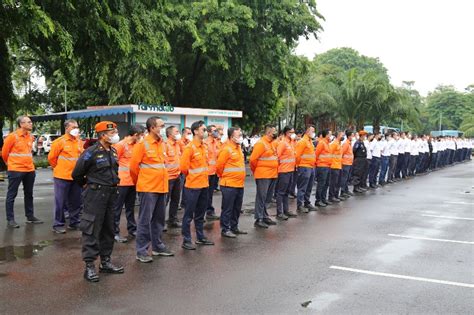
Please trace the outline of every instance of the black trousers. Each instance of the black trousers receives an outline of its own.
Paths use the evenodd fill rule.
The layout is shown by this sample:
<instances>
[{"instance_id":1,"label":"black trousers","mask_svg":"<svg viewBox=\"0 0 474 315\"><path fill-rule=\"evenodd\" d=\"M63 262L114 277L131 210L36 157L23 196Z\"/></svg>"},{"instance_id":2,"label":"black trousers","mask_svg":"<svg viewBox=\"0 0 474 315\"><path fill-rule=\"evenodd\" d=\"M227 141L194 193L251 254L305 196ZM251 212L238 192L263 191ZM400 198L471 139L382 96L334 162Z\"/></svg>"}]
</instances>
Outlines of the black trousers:
<instances>
[{"instance_id":1,"label":"black trousers","mask_svg":"<svg viewBox=\"0 0 474 315\"><path fill-rule=\"evenodd\" d=\"M367 180L368 169L369 163L367 159L365 158L360 158L356 157L354 160L353 165L351 181L354 186L354 188L363 187L367 186L365 181L365 185L363 181L364 179L364 174L365 176L365 180Z\"/></svg>"},{"instance_id":2,"label":"black trousers","mask_svg":"<svg viewBox=\"0 0 474 315\"><path fill-rule=\"evenodd\" d=\"M177 178L169 180L169 192L167 196L166 202L168 203L169 201L169 212L168 223L174 223L178 221L177 212L178 214L178 206L180 201L181 191L181 177L177 177Z\"/></svg>"},{"instance_id":3,"label":"black trousers","mask_svg":"<svg viewBox=\"0 0 474 315\"><path fill-rule=\"evenodd\" d=\"M98 187L94 189L89 185L83 193L84 205L83 214L80 225L82 233L82 257L85 262L93 262L99 256L102 258L109 258L112 254L114 242L114 212L118 191L116 187Z\"/></svg>"},{"instance_id":4,"label":"black trousers","mask_svg":"<svg viewBox=\"0 0 474 315\"><path fill-rule=\"evenodd\" d=\"M137 227L134 212L136 197L136 191L135 186L119 186L118 189L119 194L116 200L115 213L115 235L120 235L120 222L122 210L125 204L125 211L127 222L127 226L128 234L130 235L136 231Z\"/></svg>"}]
</instances>

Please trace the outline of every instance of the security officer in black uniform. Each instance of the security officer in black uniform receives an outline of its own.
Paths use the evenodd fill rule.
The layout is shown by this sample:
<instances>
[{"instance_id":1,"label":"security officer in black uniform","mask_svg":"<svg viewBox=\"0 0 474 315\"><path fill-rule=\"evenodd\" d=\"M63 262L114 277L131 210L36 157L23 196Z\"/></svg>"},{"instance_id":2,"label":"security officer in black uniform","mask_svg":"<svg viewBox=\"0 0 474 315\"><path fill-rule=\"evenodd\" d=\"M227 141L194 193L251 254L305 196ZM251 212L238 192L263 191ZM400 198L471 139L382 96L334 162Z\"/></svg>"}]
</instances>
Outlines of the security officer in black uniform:
<instances>
[{"instance_id":1,"label":"security officer in black uniform","mask_svg":"<svg viewBox=\"0 0 474 315\"><path fill-rule=\"evenodd\" d=\"M369 167L367 157L367 149L365 146L364 142L367 132L363 130L358 132L360 138L356 142L353 147L353 153L354 157L352 175L352 183L354 186L354 193L362 193L366 191L360 187L363 187L365 183L363 183L364 175L367 171Z\"/></svg>"},{"instance_id":2,"label":"security officer in black uniform","mask_svg":"<svg viewBox=\"0 0 474 315\"><path fill-rule=\"evenodd\" d=\"M99 278L95 268L95 260L100 254L101 262L98 271L108 273L124 273L124 268L112 264L110 259L114 243L114 206L118 193L117 186L119 182L118 171L118 160L116 152L112 145L118 142L119 138L115 123L106 120L95 125L95 130L99 139L95 144L85 150L79 158L72 174L73 179L82 186L86 185L83 195L84 207L80 225L82 233L82 255L86 266L83 278L91 282L98 282Z\"/></svg>"}]
</instances>

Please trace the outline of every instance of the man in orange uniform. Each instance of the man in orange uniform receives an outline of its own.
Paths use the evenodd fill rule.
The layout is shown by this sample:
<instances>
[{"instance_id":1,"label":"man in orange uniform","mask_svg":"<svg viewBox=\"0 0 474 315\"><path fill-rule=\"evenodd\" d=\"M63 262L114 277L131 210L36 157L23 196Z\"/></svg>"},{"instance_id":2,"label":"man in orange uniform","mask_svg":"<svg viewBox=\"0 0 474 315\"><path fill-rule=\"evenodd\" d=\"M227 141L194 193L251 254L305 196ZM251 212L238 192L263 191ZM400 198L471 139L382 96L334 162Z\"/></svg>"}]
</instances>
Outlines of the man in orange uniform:
<instances>
[{"instance_id":1,"label":"man in orange uniform","mask_svg":"<svg viewBox=\"0 0 474 315\"><path fill-rule=\"evenodd\" d=\"M315 153L316 157L317 188L316 193L316 201L315 205L319 207L325 207L330 204L327 200L327 195L329 184L329 177L330 169L332 162L332 157L329 146L329 140L332 133L328 130L323 130L321 133L321 138L318 142Z\"/></svg>"},{"instance_id":2,"label":"man in orange uniform","mask_svg":"<svg viewBox=\"0 0 474 315\"><path fill-rule=\"evenodd\" d=\"M265 134L254 146L250 159L250 167L252 172L253 172L256 183L255 220L255 227L263 228L267 228L271 225L275 225L277 223L270 219L267 210L266 201L272 182L275 181L278 176L278 158L275 151L272 146L272 142L276 139L278 135L276 131L276 127L272 125L265 125Z\"/></svg>"},{"instance_id":3,"label":"man in orange uniform","mask_svg":"<svg viewBox=\"0 0 474 315\"><path fill-rule=\"evenodd\" d=\"M351 130L346 130L345 135L346 133L346 139L342 146L342 164L340 185L341 187L341 197L346 199L352 197L353 193L349 191L348 185L352 170L352 166L354 157L353 154L352 143L354 136L354 132Z\"/></svg>"},{"instance_id":4,"label":"man in orange uniform","mask_svg":"<svg viewBox=\"0 0 474 315\"><path fill-rule=\"evenodd\" d=\"M146 129L142 126L138 124L130 127L128 134L125 138L114 146L117 152L119 163L118 173L120 180L118 187L118 193L117 202L115 208L115 216L114 220L115 224L114 230L115 236L115 242L124 243L128 241L128 238L122 238L120 235L120 221L122 210L125 204L125 211L127 222L128 237L133 239L136 235L136 229L137 229L134 212L136 197L136 190L135 185L130 175L130 162L134 146L142 140L145 130Z\"/></svg>"},{"instance_id":5,"label":"man in orange uniform","mask_svg":"<svg viewBox=\"0 0 474 315\"><path fill-rule=\"evenodd\" d=\"M217 154L219 149L220 141L220 135L215 125L208 125L207 129L209 137L204 141L208 151L207 153L208 161L209 168L208 169L209 180L208 203L206 213L206 220L210 221L213 220L217 220L220 218L215 213L215 209L213 206L213 194L217 187L218 183L218 178L216 174L216 166Z\"/></svg>"},{"instance_id":6,"label":"man in orange uniform","mask_svg":"<svg viewBox=\"0 0 474 315\"><path fill-rule=\"evenodd\" d=\"M244 156L241 147L243 140L241 129L236 127L232 127L228 129L228 140L222 148L218 156L216 167L216 172L220 179L220 184L222 195L221 215L220 219L221 231L222 236L230 238L234 238L238 235L243 234L247 234L247 232L240 230L238 226L240 214L242 207L244 191L244 185L246 174L245 169Z\"/></svg>"},{"instance_id":7,"label":"man in orange uniform","mask_svg":"<svg viewBox=\"0 0 474 315\"><path fill-rule=\"evenodd\" d=\"M291 188L291 184L296 164L296 156L295 149L292 143L296 136L293 128L289 126L285 126L282 132L283 136L277 147L277 154L279 162L278 170L277 193L277 219L282 220L286 220L290 217L297 217L294 213L289 211L289 196Z\"/></svg>"},{"instance_id":8,"label":"man in orange uniform","mask_svg":"<svg viewBox=\"0 0 474 315\"><path fill-rule=\"evenodd\" d=\"M184 127L182 130L182 136L180 142L179 140L180 148L180 152L182 153L184 152L184 148L193 140L193 136L189 127ZM184 192L185 175L181 173L180 178L181 200L179 208L178 207L179 210L185 207Z\"/></svg>"},{"instance_id":9,"label":"man in orange uniform","mask_svg":"<svg viewBox=\"0 0 474 315\"><path fill-rule=\"evenodd\" d=\"M340 186L340 175L342 167L342 148L341 141L343 140L344 132L339 130L336 137L330 145L330 153L332 156L332 162L330 167L329 184L329 202L337 203L343 200L339 198Z\"/></svg>"},{"instance_id":10,"label":"man in orange uniform","mask_svg":"<svg viewBox=\"0 0 474 315\"><path fill-rule=\"evenodd\" d=\"M167 224L169 228L180 228L181 225L178 219L177 215L181 192L180 162L181 152L181 147L179 143L181 136L178 129L174 126L171 126L166 129L167 138L166 143L166 167L168 171L169 183L169 192L167 198L167 205L169 201L169 214Z\"/></svg>"},{"instance_id":11,"label":"man in orange uniform","mask_svg":"<svg viewBox=\"0 0 474 315\"><path fill-rule=\"evenodd\" d=\"M182 222L182 229L183 241L182 248L188 250L195 250L196 248L192 241L190 225L194 218L195 229L197 238L196 243L202 245L214 245L214 243L206 238L203 229L205 213L208 205L208 190L209 186L208 167L207 149L203 141L208 137L206 127L204 121L197 121L192 124L191 129L193 136L193 141L187 145L182 155L180 162L180 170L186 176L186 180L184 189L185 205L185 210Z\"/></svg>"},{"instance_id":12,"label":"man in orange uniform","mask_svg":"<svg viewBox=\"0 0 474 315\"><path fill-rule=\"evenodd\" d=\"M134 146L130 163L130 174L134 183L136 183L136 189L140 196L140 206L137 229L136 246L136 258L139 262L146 263L152 262L153 258L149 254L149 248L151 243L152 256L172 256L174 255L165 245L162 240L162 235L165 223L166 199L168 192L168 173L165 164L165 147L164 143L165 131L165 126L163 120L157 116L152 116L146 120L146 127L148 131L148 135L142 141Z\"/></svg>"},{"instance_id":13,"label":"man in orange uniform","mask_svg":"<svg viewBox=\"0 0 474 315\"><path fill-rule=\"evenodd\" d=\"M310 198L314 180L315 156L315 150L313 140L316 136L314 126L308 126L302 139L297 142L295 151L296 151L297 181L297 211L306 213L309 211L314 211L317 209L310 203Z\"/></svg>"},{"instance_id":14,"label":"man in orange uniform","mask_svg":"<svg viewBox=\"0 0 474 315\"><path fill-rule=\"evenodd\" d=\"M78 230L80 221L81 199L82 187L72 180L72 172L77 162L80 155L83 151L83 142L78 138L80 133L78 123L74 120L68 120L64 122L65 135L57 139L52 143L48 158L49 163L53 169L55 201L55 213L53 227L53 232L63 235L66 231L64 227L65 223L65 216L64 209L66 205L69 212L69 228L73 230Z\"/></svg>"},{"instance_id":15,"label":"man in orange uniform","mask_svg":"<svg viewBox=\"0 0 474 315\"><path fill-rule=\"evenodd\" d=\"M33 197L33 188L35 180L35 169L33 161L32 150L33 142L34 138L31 134L33 127L31 119L26 116L20 116L17 120L17 130L6 137L2 149L2 156L3 160L7 166L8 174L8 190L6 198L6 208L7 226L11 228L20 228L14 218L14 202L17 195L20 183L23 183L24 193L25 216L27 217L27 223L37 224L44 223L34 216Z\"/></svg>"}]
</instances>

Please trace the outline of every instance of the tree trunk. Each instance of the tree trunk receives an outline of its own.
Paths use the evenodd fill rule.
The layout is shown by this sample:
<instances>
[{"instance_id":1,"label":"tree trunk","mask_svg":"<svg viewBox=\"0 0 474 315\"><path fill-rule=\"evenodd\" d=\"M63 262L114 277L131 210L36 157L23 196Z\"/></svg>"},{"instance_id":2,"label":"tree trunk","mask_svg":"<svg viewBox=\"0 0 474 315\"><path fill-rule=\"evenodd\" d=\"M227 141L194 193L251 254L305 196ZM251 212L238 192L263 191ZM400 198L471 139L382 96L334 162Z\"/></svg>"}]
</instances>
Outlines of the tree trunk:
<instances>
[{"instance_id":1,"label":"tree trunk","mask_svg":"<svg viewBox=\"0 0 474 315\"><path fill-rule=\"evenodd\" d=\"M373 121L373 131L374 135L375 133L379 133L380 131L380 119L376 118Z\"/></svg>"},{"instance_id":2,"label":"tree trunk","mask_svg":"<svg viewBox=\"0 0 474 315\"><path fill-rule=\"evenodd\" d=\"M0 137L3 142L3 127L4 119L8 118L11 119L14 113L14 98L12 80L12 65L10 59L6 38L0 35L0 101L0 119L2 128L0 128Z\"/></svg>"}]
</instances>

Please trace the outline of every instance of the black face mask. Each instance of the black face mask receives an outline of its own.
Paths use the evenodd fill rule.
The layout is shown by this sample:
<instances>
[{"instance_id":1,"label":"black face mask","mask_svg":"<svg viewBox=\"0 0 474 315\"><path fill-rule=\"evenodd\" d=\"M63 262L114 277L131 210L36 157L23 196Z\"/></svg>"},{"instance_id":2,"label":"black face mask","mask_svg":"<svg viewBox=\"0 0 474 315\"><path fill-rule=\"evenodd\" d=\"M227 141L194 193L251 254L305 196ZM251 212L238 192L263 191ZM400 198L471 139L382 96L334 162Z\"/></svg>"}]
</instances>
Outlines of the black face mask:
<instances>
[{"instance_id":1,"label":"black face mask","mask_svg":"<svg viewBox=\"0 0 474 315\"><path fill-rule=\"evenodd\" d=\"M345 136L342 136L340 140L341 142L345 140Z\"/></svg>"},{"instance_id":2,"label":"black face mask","mask_svg":"<svg viewBox=\"0 0 474 315\"><path fill-rule=\"evenodd\" d=\"M273 139L277 139L278 135L277 133L273 133L272 135Z\"/></svg>"}]
</instances>

